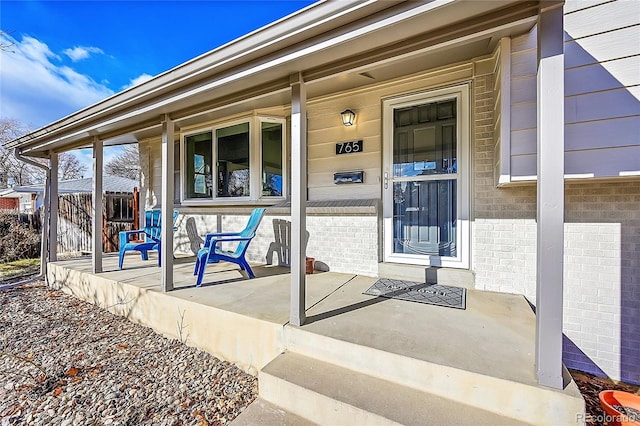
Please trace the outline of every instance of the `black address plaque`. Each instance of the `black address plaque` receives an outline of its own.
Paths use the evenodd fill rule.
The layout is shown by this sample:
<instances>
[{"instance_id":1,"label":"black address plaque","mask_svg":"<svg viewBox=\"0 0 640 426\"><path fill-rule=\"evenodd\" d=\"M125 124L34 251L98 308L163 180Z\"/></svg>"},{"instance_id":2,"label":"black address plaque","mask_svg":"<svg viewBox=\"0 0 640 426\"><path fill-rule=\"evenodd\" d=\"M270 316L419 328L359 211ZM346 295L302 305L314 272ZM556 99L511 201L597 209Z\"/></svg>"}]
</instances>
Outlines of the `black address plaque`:
<instances>
[{"instance_id":1,"label":"black address plaque","mask_svg":"<svg viewBox=\"0 0 640 426\"><path fill-rule=\"evenodd\" d=\"M358 140L356 141L352 141L337 143L336 146L336 155L347 154L354 153L363 152L363 140Z\"/></svg>"}]
</instances>

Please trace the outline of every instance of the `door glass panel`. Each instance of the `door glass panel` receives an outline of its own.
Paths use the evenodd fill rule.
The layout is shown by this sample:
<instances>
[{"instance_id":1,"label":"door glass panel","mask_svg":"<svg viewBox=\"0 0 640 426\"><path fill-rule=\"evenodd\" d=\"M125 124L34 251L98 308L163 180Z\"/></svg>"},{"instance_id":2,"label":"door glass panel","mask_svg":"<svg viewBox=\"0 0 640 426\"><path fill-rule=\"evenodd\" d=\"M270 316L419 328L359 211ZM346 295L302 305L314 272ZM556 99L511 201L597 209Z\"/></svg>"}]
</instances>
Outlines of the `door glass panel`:
<instances>
[{"instance_id":1,"label":"door glass panel","mask_svg":"<svg viewBox=\"0 0 640 426\"><path fill-rule=\"evenodd\" d=\"M426 104L394 110L393 177L407 177L456 173L457 169L456 158L456 99Z\"/></svg>"},{"instance_id":2,"label":"door glass panel","mask_svg":"<svg viewBox=\"0 0 640 426\"><path fill-rule=\"evenodd\" d=\"M249 122L223 128L216 129L218 174L217 197L245 197L250 195L249 190L250 179L249 158Z\"/></svg>"},{"instance_id":3,"label":"door glass panel","mask_svg":"<svg viewBox=\"0 0 640 426\"><path fill-rule=\"evenodd\" d=\"M450 100L428 103L394 110L393 170L393 253L432 256L457 257L457 182L456 99Z\"/></svg>"},{"instance_id":4,"label":"door glass panel","mask_svg":"<svg viewBox=\"0 0 640 426\"><path fill-rule=\"evenodd\" d=\"M457 184L455 179L442 180L410 181L397 182L393 183L393 244L395 253L455 257L457 253L456 249L457 215L456 190Z\"/></svg>"}]
</instances>

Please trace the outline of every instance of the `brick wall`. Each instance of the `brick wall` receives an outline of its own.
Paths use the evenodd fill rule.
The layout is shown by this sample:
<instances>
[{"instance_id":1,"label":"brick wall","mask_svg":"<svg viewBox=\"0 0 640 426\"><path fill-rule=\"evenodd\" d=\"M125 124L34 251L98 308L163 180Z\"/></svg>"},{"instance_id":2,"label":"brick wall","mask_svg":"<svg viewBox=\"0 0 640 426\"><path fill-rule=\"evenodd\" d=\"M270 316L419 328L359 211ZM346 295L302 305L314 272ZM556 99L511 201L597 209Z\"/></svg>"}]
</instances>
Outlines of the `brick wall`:
<instances>
[{"instance_id":1,"label":"brick wall","mask_svg":"<svg viewBox=\"0 0 640 426\"><path fill-rule=\"evenodd\" d=\"M533 185L503 189L496 189L494 182L494 152L493 75L480 76L474 80L473 93L474 110L472 158L473 169L472 234L472 268L476 275L476 288L485 290L524 294L529 300L535 301L536 247L536 191Z\"/></svg>"},{"instance_id":2,"label":"brick wall","mask_svg":"<svg viewBox=\"0 0 640 426\"><path fill-rule=\"evenodd\" d=\"M614 378L640 384L640 182L621 182L614 183L567 184L566 188L565 237L565 272L564 329L568 339L565 343L565 363L581 370L604 373Z\"/></svg>"},{"instance_id":3,"label":"brick wall","mask_svg":"<svg viewBox=\"0 0 640 426\"><path fill-rule=\"evenodd\" d=\"M307 255L327 265L331 271L373 276L377 276L378 264L378 224L376 215L310 215L306 217L309 236ZM190 241L186 228L187 219L192 218L200 234L204 235L205 231L216 232L218 219L224 232L242 231L247 222L248 215L234 214L215 215L215 214L206 215L181 215L175 239L176 251L186 253L191 252ZM247 258L250 262L265 263L270 244L275 241L273 219L281 219L290 221L290 216L265 215L259 227L256 236L248 248ZM273 263L278 264L278 257L273 255Z\"/></svg>"},{"instance_id":4,"label":"brick wall","mask_svg":"<svg viewBox=\"0 0 640 426\"><path fill-rule=\"evenodd\" d=\"M18 209L19 207L19 198L7 197L5 198L0 198L0 210L11 210Z\"/></svg>"},{"instance_id":5,"label":"brick wall","mask_svg":"<svg viewBox=\"0 0 640 426\"><path fill-rule=\"evenodd\" d=\"M565 334L564 357L566 366L640 384L640 183L636 181L621 181L608 183L584 181L567 183L565 187L565 255L564 330ZM536 186L532 184L497 189L494 184L493 168L494 148L492 102L486 102L492 96L493 76L483 76L474 80L474 139L472 151L473 159L472 268L476 275L476 287L480 289L523 294L535 304L536 274Z\"/></svg>"}]
</instances>

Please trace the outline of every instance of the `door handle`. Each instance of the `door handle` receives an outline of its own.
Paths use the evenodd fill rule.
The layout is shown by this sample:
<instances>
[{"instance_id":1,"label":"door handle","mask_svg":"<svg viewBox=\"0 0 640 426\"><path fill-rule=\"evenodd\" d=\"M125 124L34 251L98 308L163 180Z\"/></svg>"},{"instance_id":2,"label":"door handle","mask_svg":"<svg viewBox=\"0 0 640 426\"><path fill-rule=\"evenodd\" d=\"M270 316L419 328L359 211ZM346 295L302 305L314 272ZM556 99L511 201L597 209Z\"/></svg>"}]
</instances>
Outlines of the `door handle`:
<instances>
[{"instance_id":1,"label":"door handle","mask_svg":"<svg viewBox=\"0 0 640 426\"><path fill-rule=\"evenodd\" d=\"M384 175L384 189L388 189L388 172L385 172Z\"/></svg>"}]
</instances>

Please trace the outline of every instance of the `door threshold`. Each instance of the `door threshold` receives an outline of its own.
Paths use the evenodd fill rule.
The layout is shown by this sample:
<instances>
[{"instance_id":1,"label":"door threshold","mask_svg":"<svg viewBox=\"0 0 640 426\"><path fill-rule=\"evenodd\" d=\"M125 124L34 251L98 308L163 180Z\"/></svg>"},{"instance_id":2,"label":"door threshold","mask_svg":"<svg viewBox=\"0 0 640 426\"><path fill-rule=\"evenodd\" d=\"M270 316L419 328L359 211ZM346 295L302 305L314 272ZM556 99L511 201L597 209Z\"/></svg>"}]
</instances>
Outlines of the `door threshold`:
<instances>
[{"instance_id":1,"label":"door threshold","mask_svg":"<svg viewBox=\"0 0 640 426\"><path fill-rule=\"evenodd\" d=\"M475 275L473 271L466 269L427 266L386 262L382 262L378 264L378 276L382 278L386 278L420 282L461 287L471 289L475 288Z\"/></svg>"}]
</instances>

